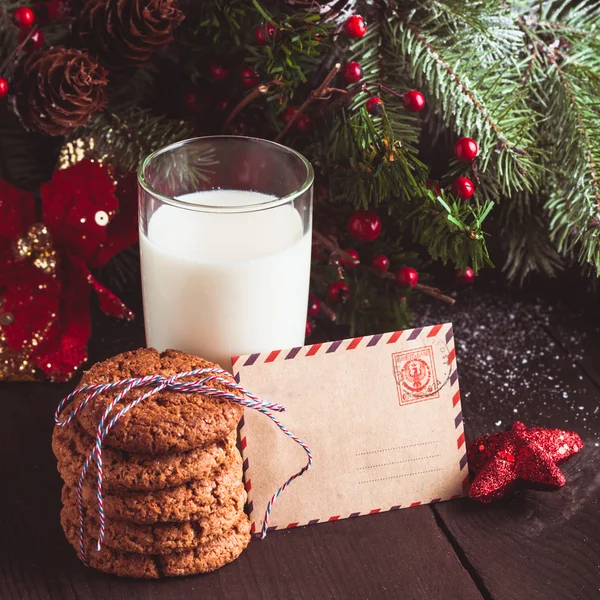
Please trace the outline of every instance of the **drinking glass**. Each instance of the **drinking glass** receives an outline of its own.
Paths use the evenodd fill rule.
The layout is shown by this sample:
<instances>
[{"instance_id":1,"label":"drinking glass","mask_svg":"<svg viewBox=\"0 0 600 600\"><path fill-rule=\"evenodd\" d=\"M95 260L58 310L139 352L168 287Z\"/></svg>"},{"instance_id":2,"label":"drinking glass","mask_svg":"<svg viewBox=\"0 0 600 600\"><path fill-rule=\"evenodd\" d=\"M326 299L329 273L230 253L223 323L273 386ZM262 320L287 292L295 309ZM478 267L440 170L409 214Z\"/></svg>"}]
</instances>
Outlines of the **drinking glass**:
<instances>
[{"instance_id":1,"label":"drinking glass","mask_svg":"<svg viewBox=\"0 0 600 600\"><path fill-rule=\"evenodd\" d=\"M170 348L192 353L217 363L224 369L230 369L232 356L298 346L304 343L307 312L311 252L313 168L302 155L277 143L252 137L214 136L181 141L159 150L145 159L138 172L140 244L146 343L160 351Z\"/></svg>"}]
</instances>

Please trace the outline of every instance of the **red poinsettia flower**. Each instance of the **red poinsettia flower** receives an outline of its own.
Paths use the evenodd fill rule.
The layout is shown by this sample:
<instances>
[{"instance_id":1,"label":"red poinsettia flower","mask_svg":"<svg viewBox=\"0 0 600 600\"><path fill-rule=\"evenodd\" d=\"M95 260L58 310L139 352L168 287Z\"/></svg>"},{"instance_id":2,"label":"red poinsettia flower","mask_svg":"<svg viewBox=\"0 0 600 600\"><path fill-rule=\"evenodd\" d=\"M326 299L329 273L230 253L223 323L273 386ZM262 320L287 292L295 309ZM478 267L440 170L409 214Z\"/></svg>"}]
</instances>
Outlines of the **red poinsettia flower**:
<instances>
[{"instance_id":1,"label":"red poinsettia flower","mask_svg":"<svg viewBox=\"0 0 600 600\"><path fill-rule=\"evenodd\" d=\"M54 172L51 180L41 186L42 222L36 222L34 198L31 194L0 180L0 345L7 355L19 358L9 363L13 371L18 367L20 372L0 372L0 378L30 374L37 368L53 379L67 380L87 358L87 342L91 333L89 299L92 290L97 295L101 309L108 315L129 319L134 315L113 293L94 278L89 268L103 265L118 252L137 241L137 222L134 195L120 206L113 179L107 168L86 159L67 169Z\"/></svg>"}]
</instances>

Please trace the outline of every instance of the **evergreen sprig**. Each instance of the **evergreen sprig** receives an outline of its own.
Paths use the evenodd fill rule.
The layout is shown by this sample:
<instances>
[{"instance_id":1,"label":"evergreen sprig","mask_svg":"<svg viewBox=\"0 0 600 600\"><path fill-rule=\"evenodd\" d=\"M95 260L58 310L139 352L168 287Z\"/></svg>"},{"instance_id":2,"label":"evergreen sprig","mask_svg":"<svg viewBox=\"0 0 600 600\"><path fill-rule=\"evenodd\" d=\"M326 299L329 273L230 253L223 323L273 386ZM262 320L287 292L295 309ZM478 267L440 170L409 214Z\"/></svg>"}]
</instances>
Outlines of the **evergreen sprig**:
<instances>
[{"instance_id":1,"label":"evergreen sprig","mask_svg":"<svg viewBox=\"0 0 600 600\"><path fill-rule=\"evenodd\" d=\"M503 269L509 279L517 281L522 284L529 275L535 272L541 272L550 277L556 276L565 266L565 259L561 257L550 237L548 216L544 208L544 188L539 194L533 195L523 192L512 197L510 202L503 203L501 207L501 224L506 255Z\"/></svg>"},{"instance_id":2,"label":"evergreen sprig","mask_svg":"<svg viewBox=\"0 0 600 600\"><path fill-rule=\"evenodd\" d=\"M541 153L533 125L542 118L528 103L528 94L521 84L521 64L524 48L523 37L513 20L507 18L507 9L489 2L470 2L469 23L464 20L465 11L458 12L447 10L452 4L438 2L426 3L410 2L397 10L386 19L391 39L396 41L396 62L408 64L413 78L422 89L427 90L427 97L441 113L443 122L459 135L466 135L477 138L479 149L478 165L481 171L493 170L495 177L495 187L504 195L535 188L542 171ZM485 23L494 18L497 27L488 30ZM503 36L497 30L502 22L505 26ZM475 40L462 43L474 36ZM473 22L479 26L472 30ZM498 43L500 39L511 43Z\"/></svg>"},{"instance_id":3,"label":"evergreen sprig","mask_svg":"<svg viewBox=\"0 0 600 600\"><path fill-rule=\"evenodd\" d=\"M143 159L152 152L162 147L193 136L193 128L185 122L154 115L151 111L145 109L131 108L126 113L120 114L102 113L93 119L89 125L82 131L76 131L72 137L77 139L83 132L88 139L94 138L94 153L96 158L101 159L109 158L112 165L127 171L135 171Z\"/></svg>"},{"instance_id":4,"label":"evergreen sprig","mask_svg":"<svg viewBox=\"0 0 600 600\"><path fill-rule=\"evenodd\" d=\"M323 55L328 49L329 32L330 26L326 23L321 23L317 14L272 15L256 0L251 1L262 21L258 19L254 27L260 26L265 23L269 23L274 26L276 31L270 44L263 46L257 46L255 42L246 44L247 55L245 61L253 66L256 70L273 78L280 78L286 86L287 95L291 98L298 86L307 82L309 74L319 66Z\"/></svg>"},{"instance_id":5,"label":"evergreen sprig","mask_svg":"<svg viewBox=\"0 0 600 600\"><path fill-rule=\"evenodd\" d=\"M334 118L329 134L321 148L330 176L332 199L353 204L355 208L362 209L387 203L408 201L420 194L425 182L427 171L425 165L419 161L414 152L404 147L402 141L396 138L387 118L382 118L382 127L377 127L365 110L361 110L352 114Z\"/></svg>"},{"instance_id":6,"label":"evergreen sprig","mask_svg":"<svg viewBox=\"0 0 600 600\"><path fill-rule=\"evenodd\" d=\"M518 14L518 21L528 40L531 56L527 72L529 86L532 90L531 103L547 116L539 130L543 142L548 148L548 180L546 209L548 210L550 235L561 255L576 258L581 265L600 275L600 147L600 28L600 7L594 2L584 2L578 5L562 1L544 2L538 15L524 17Z\"/></svg>"},{"instance_id":7,"label":"evergreen sprig","mask_svg":"<svg viewBox=\"0 0 600 600\"><path fill-rule=\"evenodd\" d=\"M483 224L495 204L489 200L482 203L467 204L443 193L437 194L429 190L427 195L417 210L407 216L406 220L411 223L414 239L425 246L432 259L439 260L444 264L450 261L460 269L470 265L476 273L483 267L492 265L486 245Z\"/></svg>"}]
</instances>

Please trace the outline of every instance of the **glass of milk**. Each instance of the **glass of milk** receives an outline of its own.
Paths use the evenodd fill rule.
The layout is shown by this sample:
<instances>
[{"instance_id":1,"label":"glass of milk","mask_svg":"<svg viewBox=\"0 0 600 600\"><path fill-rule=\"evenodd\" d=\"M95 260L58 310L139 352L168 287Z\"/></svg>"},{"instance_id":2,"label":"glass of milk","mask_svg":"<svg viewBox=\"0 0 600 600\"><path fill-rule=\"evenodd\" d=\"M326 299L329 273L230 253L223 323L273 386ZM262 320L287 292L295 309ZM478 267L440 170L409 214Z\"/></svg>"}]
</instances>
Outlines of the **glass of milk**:
<instances>
[{"instance_id":1,"label":"glass of milk","mask_svg":"<svg viewBox=\"0 0 600 600\"><path fill-rule=\"evenodd\" d=\"M297 152L273 142L256 138L232 136L216 136L186 140L157 151L144 161L139 170L139 224L146 344L159 350L174 349L192 353L217 363L224 369L230 369L232 356L303 345L307 313L311 250L313 169L308 161Z\"/></svg>"}]
</instances>

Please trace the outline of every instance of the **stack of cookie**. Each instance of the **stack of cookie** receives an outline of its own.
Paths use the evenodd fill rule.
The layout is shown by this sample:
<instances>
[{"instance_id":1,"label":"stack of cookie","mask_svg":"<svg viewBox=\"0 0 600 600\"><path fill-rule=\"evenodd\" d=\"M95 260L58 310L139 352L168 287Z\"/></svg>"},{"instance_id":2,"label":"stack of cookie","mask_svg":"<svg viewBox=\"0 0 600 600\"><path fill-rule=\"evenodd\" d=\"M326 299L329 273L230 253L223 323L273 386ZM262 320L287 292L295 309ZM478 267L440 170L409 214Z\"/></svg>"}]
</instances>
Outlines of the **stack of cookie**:
<instances>
[{"instance_id":1,"label":"stack of cookie","mask_svg":"<svg viewBox=\"0 0 600 600\"><path fill-rule=\"evenodd\" d=\"M87 561L94 568L121 576L154 578L212 571L235 559L248 544L250 537L249 521L243 510L246 497L242 481L242 461L236 446L236 430L244 409L238 404L196 394L163 390L139 404L120 419L105 439L103 450L103 497L106 522L103 550L96 551L98 525L95 465L90 467L83 490L84 512L84 539ZM102 415L115 392L102 393L90 401L69 425L55 428L52 446L58 461L58 470L64 482L61 521L67 539L79 552L79 519L76 501L77 484L85 459L92 450L96 430ZM165 376L216 365L193 356L174 351L159 353L153 349L142 349L116 356L92 367L82 378L81 385L112 382L126 378L159 374ZM66 409L63 417L76 406L81 399ZM219 383L210 383L213 387L225 390ZM143 393L135 389L128 398Z\"/></svg>"}]
</instances>

